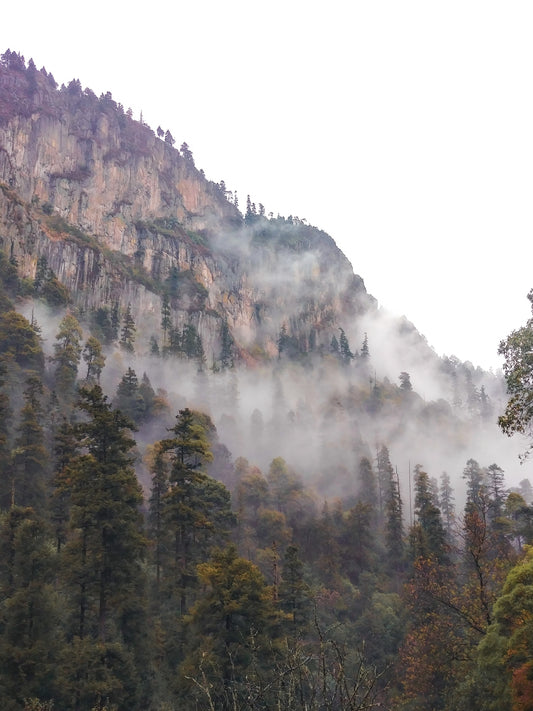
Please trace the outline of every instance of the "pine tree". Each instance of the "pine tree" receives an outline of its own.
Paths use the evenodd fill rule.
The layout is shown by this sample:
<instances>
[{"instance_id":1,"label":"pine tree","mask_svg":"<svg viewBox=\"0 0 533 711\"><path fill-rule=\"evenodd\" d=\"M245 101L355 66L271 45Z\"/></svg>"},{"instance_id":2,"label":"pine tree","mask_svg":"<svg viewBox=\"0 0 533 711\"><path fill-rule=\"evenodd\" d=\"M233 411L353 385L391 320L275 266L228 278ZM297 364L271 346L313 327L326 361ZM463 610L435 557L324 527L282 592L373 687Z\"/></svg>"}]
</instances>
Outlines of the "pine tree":
<instances>
[{"instance_id":1,"label":"pine tree","mask_svg":"<svg viewBox=\"0 0 533 711\"><path fill-rule=\"evenodd\" d=\"M110 317L110 335L112 341L116 341L119 336L119 331L121 319L120 314L120 307L119 303L116 299L112 305Z\"/></svg>"},{"instance_id":2,"label":"pine tree","mask_svg":"<svg viewBox=\"0 0 533 711\"><path fill-rule=\"evenodd\" d=\"M339 352L341 361L343 365L348 366L355 356L351 351L348 340L343 329L339 328L340 333L339 346Z\"/></svg>"},{"instance_id":3,"label":"pine tree","mask_svg":"<svg viewBox=\"0 0 533 711\"><path fill-rule=\"evenodd\" d=\"M440 479L439 500L442 513L443 521L447 536L449 541L451 538L452 530L455 519L454 495L449 476L446 472L443 472Z\"/></svg>"},{"instance_id":4,"label":"pine tree","mask_svg":"<svg viewBox=\"0 0 533 711\"><path fill-rule=\"evenodd\" d=\"M197 361L199 369L203 369L205 362L205 354L201 339L194 325L192 324L186 324L183 329L181 337L181 349L186 358Z\"/></svg>"},{"instance_id":5,"label":"pine tree","mask_svg":"<svg viewBox=\"0 0 533 711\"><path fill-rule=\"evenodd\" d=\"M182 691L193 703L182 705L186 708L230 709L237 708L275 708L253 701L258 691L258 684L266 686L274 681L275 671L271 662L275 654L273 647L279 633L277 629L279 618L272 601L272 594L258 568L251 562L238 556L234 545L214 553L211 559L198 566L198 572L205 594L191 610L187 626L188 654L180 669Z\"/></svg>"},{"instance_id":6,"label":"pine tree","mask_svg":"<svg viewBox=\"0 0 533 711\"><path fill-rule=\"evenodd\" d=\"M487 467L485 474L487 490L490 501L490 516L494 522L502 516L505 501L508 492L505 488L505 478L503 468L494 463Z\"/></svg>"},{"instance_id":7,"label":"pine tree","mask_svg":"<svg viewBox=\"0 0 533 711\"><path fill-rule=\"evenodd\" d=\"M376 477L370 460L366 457L362 457L359 464L359 470L358 474L359 482L359 489L357 498L361 501L368 504L375 510L377 509L379 500L376 483Z\"/></svg>"},{"instance_id":8,"label":"pine tree","mask_svg":"<svg viewBox=\"0 0 533 711\"><path fill-rule=\"evenodd\" d=\"M0 314L0 356L7 366L10 362L14 362L24 369L33 370L37 372L43 372L44 358L41 345L40 333L35 323L30 323L24 316L12 310Z\"/></svg>"},{"instance_id":9,"label":"pine tree","mask_svg":"<svg viewBox=\"0 0 533 711\"><path fill-rule=\"evenodd\" d=\"M35 276L33 284L34 293L39 294L41 290L44 283L48 276L48 264L47 260L45 256L41 256L37 259Z\"/></svg>"},{"instance_id":10,"label":"pine tree","mask_svg":"<svg viewBox=\"0 0 533 711\"><path fill-rule=\"evenodd\" d=\"M403 564L403 555L404 551L403 534L402 502L400 493L398 476L390 462L390 456L387 447L383 445L378 452L378 482L380 502L384 518L385 541L391 567L396 571L400 570Z\"/></svg>"},{"instance_id":11,"label":"pine tree","mask_svg":"<svg viewBox=\"0 0 533 711\"><path fill-rule=\"evenodd\" d=\"M127 370L122 377L119 383L113 403L114 407L119 410L136 424L138 424L144 419L146 412L146 406L141 393L137 377L135 371L129 366Z\"/></svg>"},{"instance_id":12,"label":"pine tree","mask_svg":"<svg viewBox=\"0 0 533 711\"><path fill-rule=\"evenodd\" d=\"M229 491L202 471L201 467L213 458L208 437L208 430L214 427L208 417L187 408L178 412L175 425L171 430L173 438L161 441L161 448L170 453L171 469L169 476L170 487L164 498L165 518L167 528L172 538L172 557L166 569L167 580L179 598L179 608L182 615L186 613L188 593L194 588L196 580L195 566L217 541L223 540L234 519L230 511Z\"/></svg>"},{"instance_id":13,"label":"pine tree","mask_svg":"<svg viewBox=\"0 0 533 711\"><path fill-rule=\"evenodd\" d=\"M234 341L226 319L223 319L221 327L220 340L221 344L220 349L220 366L222 370L229 368L233 368L234 364L233 351L234 345Z\"/></svg>"},{"instance_id":14,"label":"pine tree","mask_svg":"<svg viewBox=\"0 0 533 711\"><path fill-rule=\"evenodd\" d=\"M194 162L193 155L187 143L183 142L180 148L180 152L184 159L188 162L193 166L194 166Z\"/></svg>"},{"instance_id":15,"label":"pine tree","mask_svg":"<svg viewBox=\"0 0 533 711\"><path fill-rule=\"evenodd\" d=\"M403 566L404 545L403 536L403 522L402 503L401 496L397 474L394 474L389 482L389 487L387 495L386 508L387 520L386 518L385 536L390 562L393 569L400 570Z\"/></svg>"},{"instance_id":16,"label":"pine tree","mask_svg":"<svg viewBox=\"0 0 533 711\"><path fill-rule=\"evenodd\" d=\"M159 612L161 579L161 571L165 558L167 543L167 532L164 519L164 500L169 487L168 476L168 461L161 443L156 443L152 449L150 468L152 479L151 495L149 500L148 533L149 537L152 542L152 559L155 570L155 601L156 611Z\"/></svg>"},{"instance_id":17,"label":"pine tree","mask_svg":"<svg viewBox=\"0 0 533 711\"><path fill-rule=\"evenodd\" d=\"M389 487L389 483L394 474L392 466L390 462L390 455L387 447L383 445L379 449L377 453L377 485L378 505L380 517L382 520L384 514L387 497L387 492Z\"/></svg>"},{"instance_id":18,"label":"pine tree","mask_svg":"<svg viewBox=\"0 0 533 711\"><path fill-rule=\"evenodd\" d=\"M341 567L354 585L359 585L363 575L369 575L376 567L378 545L377 547L375 524L376 516L375 509L368 503L359 501L344 515L341 527L342 532L341 539Z\"/></svg>"},{"instance_id":19,"label":"pine tree","mask_svg":"<svg viewBox=\"0 0 533 711\"><path fill-rule=\"evenodd\" d=\"M42 423L44 414L41 403L43 388L40 378L35 374L28 378L24 395L24 405L22 409L12 458L13 474L13 499L18 506L32 506L38 512L42 514L46 508L47 491L49 474L49 456L45 443L45 438Z\"/></svg>"},{"instance_id":20,"label":"pine tree","mask_svg":"<svg viewBox=\"0 0 533 711\"><path fill-rule=\"evenodd\" d=\"M155 336L153 334L150 338L150 355L154 356L159 357L161 354L158 342Z\"/></svg>"},{"instance_id":21,"label":"pine tree","mask_svg":"<svg viewBox=\"0 0 533 711\"><path fill-rule=\"evenodd\" d=\"M368 337L366 332L365 332L363 341L360 352L360 358L361 358L363 362L368 362L370 355L368 344Z\"/></svg>"},{"instance_id":22,"label":"pine tree","mask_svg":"<svg viewBox=\"0 0 533 711\"><path fill-rule=\"evenodd\" d=\"M402 371L399 376L400 384L400 388L402 391L411 392L413 388L410 379L409 373Z\"/></svg>"},{"instance_id":23,"label":"pine tree","mask_svg":"<svg viewBox=\"0 0 533 711\"><path fill-rule=\"evenodd\" d=\"M334 334L333 336L330 345L330 352L335 356L338 358L340 357L340 348L338 340Z\"/></svg>"},{"instance_id":24,"label":"pine tree","mask_svg":"<svg viewBox=\"0 0 533 711\"><path fill-rule=\"evenodd\" d=\"M465 507L465 511L470 511L474 509L482 507L486 494L485 475L478 462L473 459L469 459L463 472L463 478L467 483L467 499Z\"/></svg>"},{"instance_id":25,"label":"pine tree","mask_svg":"<svg viewBox=\"0 0 533 711\"><path fill-rule=\"evenodd\" d=\"M494 409L492 404L490 398L486 392L484 385L482 385L480 389L479 397L480 401L480 414L483 421L488 421L492 418Z\"/></svg>"},{"instance_id":26,"label":"pine tree","mask_svg":"<svg viewBox=\"0 0 533 711\"><path fill-rule=\"evenodd\" d=\"M169 294L165 291L162 296L161 315L161 326L163 333L163 352L165 355L168 345L168 335L172 326L171 312Z\"/></svg>"},{"instance_id":27,"label":"pine tree","mask_svg":"<svg viewBox=\"0 0 533 711\"><path fill-rule=\"evenodd\" d=\"M60 652L63 643L61 626L60 603L54 588L54 582L57 572L56 562L50 548L46 523L30 508L14 506L0 519L0 643L0 692L2 700L2 708L15 711L23 708L24 700L35 696L48 701L56 696L57 688L56 678Z\"/></svg>"},{"instance_id":28,"label":"pine tree","mask_svg":"<svg viewBox=\"0 0 533 711\"><path fill-rule=\"evenodd\" d=\"M116 339L116 333L112 325L110 311L107 306L103 306L97 308L92 315L91 329L95 336L104 344L109 345L112 341Z\"/></svg>"},{"instance_id":29,"label":"pine tree","mask_svg":"<svg viewBox=\"0 0 533 711\"><path fill-rule=\"evenodd\" d=\"M54 453L55 457L50 502L50 522L54 532L58 555L67 539L70 512L70 464L79 454L79 446L75 436L74 429L70 422L64 417L57 430L54 442Z\"/></svg>"},{"instance_id":30,"label":"pine tree","mask_svg":"<svg viewBox=\"0 0 533 711\"><path fill-rule=\"evenodd\" d=\"M102 370L105 364L105 356L103 355L101 343L96 337L90 336L85 344L82 355L87 365L86 380L90 383L99 382Z\"/></svg>"},{"instance_id":31,"label":"pine tree","mask_svg":"<svg viewBox=\"0 0 533 711\"><path fill-rule=\"evenodd\" d=\"M448 562L448 554L445 539L445 533L441 518L441 514L431 495L429 477L419 464L415 466L415 512L417 523L420 528L420 534L415 556L432 557L440 564Z\"/></svg>"},{"instance_id":32,"label":"pine tree","mask_svg":"<svg viewBox=\"0 0 533 711\"><path fill-rule=\"evenodd\" d=\"M145 371L139 385L138 391L143 401L143 420L147 419L153 416L156 405L156 394L152 386L149 378Z\"/></svg>"},{"instance_id":33,"label":"pine tree","mask_svg":"<svg viewBox=\"0 0 533 711\"><path fill-rule=\"evenodd\" d=\"M125 606L132 582L138 579L145 543L141 532L142 524L139 508L142 501L142 494L133 469L130 451L135 443L128 433L132 425L131 421L121 413L111 408L99 385L88 388L81 388L78 407L87 419L74 426L74 434L78 445L84 452L70 461L71 499L71 511L70 520L71 536L64 549L68 586L75 594L73 599L77 601L77 616L76 633L81 640L88 634L94 634L101 642L105 642L110 631L111 616L120 624L120 612Z\"/></svg>"},{"instance_id":34,"label":"pine tree","mask_svg":"<svg viewBox=\"0 0 533 711\"><path fill-rule=\"evenodd\" d=\"M136 329L135 322L131 312L131 304L128 304L123 320L123 323L121 331L120 344L121 348L127 352L132 353L134 352L134 348Z\"/></svg>"},{"instance_id":35,"label":"pine tree","mask_svg":"<svg viewBox=\"0 0 533 711\"><path fill-rule=\"evenodd\" d=\"M82 349L81 345L82 331L81 327L77 319L71 314L67 313L60 323L58 333L55 338L57 342L54 347L54 355L52 360L56 363L55 376L56 389L61 396L70 402L74 396L74 390Z\"/></svg>"}]
</instances>

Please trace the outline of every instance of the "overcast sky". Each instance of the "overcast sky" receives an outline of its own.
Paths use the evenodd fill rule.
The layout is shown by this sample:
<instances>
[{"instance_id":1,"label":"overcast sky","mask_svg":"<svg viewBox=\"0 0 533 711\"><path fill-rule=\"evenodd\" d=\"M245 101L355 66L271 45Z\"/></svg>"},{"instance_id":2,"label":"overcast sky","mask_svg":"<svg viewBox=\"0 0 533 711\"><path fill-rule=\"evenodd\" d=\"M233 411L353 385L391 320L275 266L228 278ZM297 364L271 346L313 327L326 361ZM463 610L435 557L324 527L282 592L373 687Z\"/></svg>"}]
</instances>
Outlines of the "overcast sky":
<instances>
[{"instance_id":1,"label":"overcast sky","mask_svg":"<svg viewBox=\"0 0 533 711\"><path fill-rule=\"evenodd\" d=\"M75 77L98 94L107 92L151 126L170 130L179 145L186 140L207 177L237 191L242 208L248 194L270 212L301 217L331 234L383 308L410 319L439 354L454 355L486 368L498 368L497 343L531 315L526 295L533 286L533 6L531 2L373 0L345 2L218 0L138 3L94 0L89 3L30 1L1 8L0 51L16 50L53 73L59 84Z\"/></svg>"}]
</instances>

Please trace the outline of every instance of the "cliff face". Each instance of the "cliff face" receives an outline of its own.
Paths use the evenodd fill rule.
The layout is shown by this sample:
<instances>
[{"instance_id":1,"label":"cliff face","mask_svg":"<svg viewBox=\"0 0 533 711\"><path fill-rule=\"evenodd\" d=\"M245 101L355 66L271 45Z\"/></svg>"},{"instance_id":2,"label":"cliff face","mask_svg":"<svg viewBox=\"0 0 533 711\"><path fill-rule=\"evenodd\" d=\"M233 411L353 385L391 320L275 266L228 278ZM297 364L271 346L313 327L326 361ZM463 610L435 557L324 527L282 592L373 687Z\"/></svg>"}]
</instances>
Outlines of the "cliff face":
<instances>
[{"instance_id":1,"label":"cliff face","mask_svg":"<svg viewBox=\"0 0 533 711\"><path fill-rule=\"evenodd\" d=\"M302 352L328 342L340 326L374 304L361 281L329 236L300 222L251 214L244 219L221 186L209 181L197 169L186 144L176 151L171 136L159 137L147 126L135 121L108 95L98 98L75 82L58 91L50 75L6 60L0 67L0 236L3 248L17 260L23 275L34 278L39 257L44 258L59 280L70 290L74 302L87 311L117 301L124 309L129 303L137 320L143 320L143 337L160 336L162 295L169 293L173 324L178 328L193 323L202 338L207 357L217 357L222 322L228 324L241 357L261 353L272 356L277 352L276 341L282 325Z\"/></svg>"}]
</instances>

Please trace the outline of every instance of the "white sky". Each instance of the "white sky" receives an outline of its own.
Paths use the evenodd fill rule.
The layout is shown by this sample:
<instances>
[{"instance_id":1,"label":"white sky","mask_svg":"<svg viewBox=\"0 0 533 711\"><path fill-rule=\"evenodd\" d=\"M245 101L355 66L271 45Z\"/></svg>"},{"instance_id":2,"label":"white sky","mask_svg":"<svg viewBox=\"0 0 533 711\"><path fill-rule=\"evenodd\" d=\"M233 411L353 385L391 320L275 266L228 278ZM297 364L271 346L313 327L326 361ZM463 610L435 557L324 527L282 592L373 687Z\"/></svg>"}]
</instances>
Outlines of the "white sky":
<instances>
[{"instance_id":1,"label":"white sky","mask_svg":"<svg viewBox=\"0 0 533 711\"><path fill-rule=\"evenodd\" d=\"M496 353L499 341L531 315L526 293L532 288L533 224L533 5L532 1L406 0L299 1L205 0L142 3L94 0L84 5L55 0L3 5L0 29L0 51L16 50L53 73L59 84L75 77L98 94L107 92L151 126L170 130L178 146L186 140L207 177L238 191L241 209L248 195L274 214L297 215L331 234L383 308L409 318L440 354L454 355L487 368L502 364Z\"/></svg>"}]
</instances>

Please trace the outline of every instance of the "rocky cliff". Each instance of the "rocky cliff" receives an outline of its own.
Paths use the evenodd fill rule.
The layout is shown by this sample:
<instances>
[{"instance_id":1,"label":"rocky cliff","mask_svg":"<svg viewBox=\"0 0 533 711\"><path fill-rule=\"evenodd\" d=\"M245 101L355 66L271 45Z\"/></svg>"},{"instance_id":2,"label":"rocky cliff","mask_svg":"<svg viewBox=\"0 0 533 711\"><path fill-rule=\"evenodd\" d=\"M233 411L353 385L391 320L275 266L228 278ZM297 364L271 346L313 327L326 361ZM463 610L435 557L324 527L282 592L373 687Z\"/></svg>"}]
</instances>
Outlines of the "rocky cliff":
<instances>
[{"instance_id":1,"label":"rocky cliff","mask_svg":"<svg viewBox=\"0 0 533 711\"><path fill-rule=\"evenodd\" d=\"M333 334L375 303L330 236L295 219L269 218L250 209L244 217L228 198L224 186L209 181L196 166L186 143L178 151L170 134L152 130L136 120L107 94L98 98L76 80L58 89L52 76L10 52L0 67L0 236L3 249L16 259L24 276L34 278L39 258L44 259L59 281L68 288L73 302L84 311L117 302L123 310L129 304L138 323L142 322L143 348L151 336L161 338L162 296L170 297L171 318L176 329L192 323L200 334L207 358L215 360L220 349L222 324L229 326L237 358L255 359L275 356L281 329L290 338L294 348L303 353L329 343Z\"/></svg>"}]
</instances>

